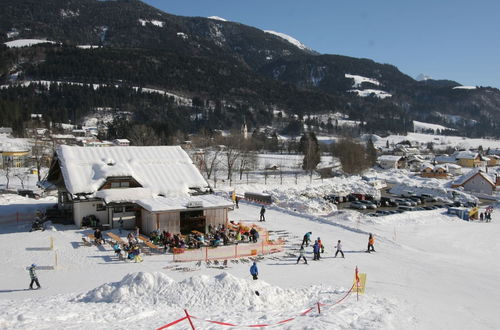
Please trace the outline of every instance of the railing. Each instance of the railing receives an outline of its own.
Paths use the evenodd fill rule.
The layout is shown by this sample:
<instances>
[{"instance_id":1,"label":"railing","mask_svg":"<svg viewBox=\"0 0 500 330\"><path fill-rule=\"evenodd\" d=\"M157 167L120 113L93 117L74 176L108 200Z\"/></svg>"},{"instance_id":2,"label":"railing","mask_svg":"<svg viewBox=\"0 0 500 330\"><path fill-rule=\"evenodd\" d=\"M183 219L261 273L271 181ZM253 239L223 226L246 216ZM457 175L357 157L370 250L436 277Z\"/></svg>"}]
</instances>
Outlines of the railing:
<instances>
[{"instance_id":1,"label":"railing","mask_svg":"<svg viewBox=\"0 0 500 330\"><path fill-rule=\"evenodd\" d=\"M19 224L23 223L32 222L36 216L36 212L26 213L17 212L15 213L3 215L0 215L0 224Z\"/></svg>"}]
</instances>

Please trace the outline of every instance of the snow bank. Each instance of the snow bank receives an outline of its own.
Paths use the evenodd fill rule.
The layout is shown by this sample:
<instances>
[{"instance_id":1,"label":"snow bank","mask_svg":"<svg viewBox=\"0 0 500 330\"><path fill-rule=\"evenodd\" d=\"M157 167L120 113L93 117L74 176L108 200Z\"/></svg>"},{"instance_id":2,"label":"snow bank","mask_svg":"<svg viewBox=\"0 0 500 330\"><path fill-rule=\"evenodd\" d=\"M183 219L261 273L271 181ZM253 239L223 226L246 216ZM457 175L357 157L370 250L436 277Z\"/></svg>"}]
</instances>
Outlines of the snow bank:
<instances>
[{"instance_id":1,"label":"snow bank","mask_svg":"<svg viewBox=\"0 0 500 330\"><path fill-rule=\"evenodd\" d=\"M288 306L301 308L317 295L314 288L296 290L286 289L275 287L261 281L255 282L238 278L226 272L213 276L202 275L191 277L179 282L175 281L164 273L158 272L139 272L126 275L121 281L102 285L76 298L76 302L93 303L125 303L131 301L143 304L165 304L171 307L183 308L197 306L232 306L237 305L239 310L257 310L274 309L277 305L284 309ZM259 291L260 295L256 296L255 291ZM343 289L335 292L341 293Z\"/></svg>"},{"instance_id":2,"label":"snow bank","mask_svg":"<svg viewBox=\"0 0 500 330\"><path fill-rule=\"evenodd\" d=\"M8 48L12 48L29 47L37 44L48 43L55 44L56 42L44 39L18 39L16 40L15 40L4 43Z\"/></svg>"}]
</instances>

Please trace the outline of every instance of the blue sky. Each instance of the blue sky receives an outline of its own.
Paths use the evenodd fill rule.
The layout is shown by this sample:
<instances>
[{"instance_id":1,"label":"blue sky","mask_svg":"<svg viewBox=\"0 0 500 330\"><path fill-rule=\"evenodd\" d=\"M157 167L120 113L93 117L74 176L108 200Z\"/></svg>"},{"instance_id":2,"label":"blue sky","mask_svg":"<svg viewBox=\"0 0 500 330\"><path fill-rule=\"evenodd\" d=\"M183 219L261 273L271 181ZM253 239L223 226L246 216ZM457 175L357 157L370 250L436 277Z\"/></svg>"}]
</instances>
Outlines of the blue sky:
<instances>
[{"instance_id":1,"label":"blue sky","mask_svg":"<svg viewBox=\"0 0 500 330\"><path fill-rule=\"evenodd\" d=\"M417 0L357 0L315 0L311 1L293 0L144 0L149 4L169 13L184 16L219 16L229 20L267 30L272 30L290 35L316 51L327 54L337 54L372 59L378 62L392 64L398 67L402 72L415 78L418 74L423 73L435 79L447 79L454 80L464 85L490 86L500 88L500 0Z\"/></svg>"}]
</instances>

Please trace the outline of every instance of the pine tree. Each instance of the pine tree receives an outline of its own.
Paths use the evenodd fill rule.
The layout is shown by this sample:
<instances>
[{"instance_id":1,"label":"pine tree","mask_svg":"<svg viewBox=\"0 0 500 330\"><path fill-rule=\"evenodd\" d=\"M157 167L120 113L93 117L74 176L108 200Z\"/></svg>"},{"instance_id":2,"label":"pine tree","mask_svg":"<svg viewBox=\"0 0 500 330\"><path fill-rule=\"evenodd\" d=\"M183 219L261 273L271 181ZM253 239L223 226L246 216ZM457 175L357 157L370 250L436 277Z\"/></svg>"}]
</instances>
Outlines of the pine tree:
<instances>
[{"instance_id":1,"label":"pine tree","mask_svg":"<svg viewBox=\"0 0 500 330\"><path fill-rule=\"evenodd\" d=\"M307 132L302 136L300 141L301 149L304 154L303 164L302 169L310 171L314 170L320 161L321 155L318 141L316 135L312 132Z\"/></svg>"}]
</instances>

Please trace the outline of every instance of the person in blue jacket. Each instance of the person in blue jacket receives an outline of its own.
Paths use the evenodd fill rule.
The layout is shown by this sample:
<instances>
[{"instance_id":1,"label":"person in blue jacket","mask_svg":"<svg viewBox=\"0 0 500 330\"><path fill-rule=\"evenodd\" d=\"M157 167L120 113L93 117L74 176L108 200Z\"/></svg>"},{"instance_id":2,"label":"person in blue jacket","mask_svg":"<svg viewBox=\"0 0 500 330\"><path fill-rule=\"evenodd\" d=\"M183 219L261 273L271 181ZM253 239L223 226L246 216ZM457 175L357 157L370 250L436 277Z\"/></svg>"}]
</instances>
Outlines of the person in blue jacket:
<instances>
[{"instance_id":1,"label":"person in blue jacket","mask_svg":"<svg viewBox=\"0 0 500 330\"><path fill-rule=\"evenodd\" d=\"M256 263L257 262L253 262L252 266L250 268L250 274L252 275L253 279L253 280L257 280L258 278L258 269Z\"/></svg>"},{"instance_id":2,"label":"person in blue jacket","mask_svg":"<svg viewBox=\"0 0 500 330\"><path fill-rule=\"evenodd\" d=\"M317 240L316 240L313 246L313 250L314 256L313 260L320 260L320 245Z\"/></svg>"}]
</instances>

